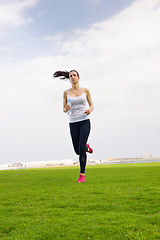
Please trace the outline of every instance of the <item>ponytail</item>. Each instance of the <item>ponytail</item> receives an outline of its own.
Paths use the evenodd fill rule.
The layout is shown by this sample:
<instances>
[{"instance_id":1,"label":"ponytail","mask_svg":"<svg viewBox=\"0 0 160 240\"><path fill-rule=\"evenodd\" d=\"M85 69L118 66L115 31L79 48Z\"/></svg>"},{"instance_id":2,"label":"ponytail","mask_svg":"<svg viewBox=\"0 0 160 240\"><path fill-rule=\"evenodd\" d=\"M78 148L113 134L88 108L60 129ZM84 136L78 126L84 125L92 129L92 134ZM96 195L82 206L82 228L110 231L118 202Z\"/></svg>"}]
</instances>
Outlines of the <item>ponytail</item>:
<instances>
[{"instance_id":1,"label":"ponytail","mask_svg":"<svg viewBox=\"0 0 160 240\"><path fill-rule=\"evenodd\" d=\"M79 77L79 73L75 70L71 70L70 72L67 71L56 71L53 75L54 78L60 77L60 79L69 79L69 73L73 71L75 71L76 72L78 77Z\"/></svg>"},{"instance_id":2,"label":"ponytail","mask_svg":"<svg viewBox=\"0 0 160 240\"><path fill-rule=\"evenodd\" d=\"M61 78L59 79L69 79L69 72L67 71L56 71L53 75L54 78L59 77Z\"/></svg>"}]
</instances>

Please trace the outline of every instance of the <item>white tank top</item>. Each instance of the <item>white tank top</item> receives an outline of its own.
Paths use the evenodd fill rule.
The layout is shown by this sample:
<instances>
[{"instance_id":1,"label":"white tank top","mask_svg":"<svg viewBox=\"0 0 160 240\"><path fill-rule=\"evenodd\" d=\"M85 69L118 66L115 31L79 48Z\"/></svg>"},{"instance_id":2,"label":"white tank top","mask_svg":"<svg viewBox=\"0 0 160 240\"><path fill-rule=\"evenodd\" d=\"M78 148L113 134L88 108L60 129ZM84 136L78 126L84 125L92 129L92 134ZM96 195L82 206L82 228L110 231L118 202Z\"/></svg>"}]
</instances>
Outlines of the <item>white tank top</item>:
<instances>
[{"instance_id":1,"label":"white tank top","mask_svg":"<svg viewBox=\"0 0 160 240\"><path fill-rule=\"evenodd\" d=\"M87 114L85 113L84 113L87 108L87 101L85 93L84 93L81 95L77 97L72 97L69 95L69 91L68 90L68 95L67 100L68 98L71 102L71 114L69 116L69 123L77 122L85 120L89 118Z\"/></svg>"}]
</instances>

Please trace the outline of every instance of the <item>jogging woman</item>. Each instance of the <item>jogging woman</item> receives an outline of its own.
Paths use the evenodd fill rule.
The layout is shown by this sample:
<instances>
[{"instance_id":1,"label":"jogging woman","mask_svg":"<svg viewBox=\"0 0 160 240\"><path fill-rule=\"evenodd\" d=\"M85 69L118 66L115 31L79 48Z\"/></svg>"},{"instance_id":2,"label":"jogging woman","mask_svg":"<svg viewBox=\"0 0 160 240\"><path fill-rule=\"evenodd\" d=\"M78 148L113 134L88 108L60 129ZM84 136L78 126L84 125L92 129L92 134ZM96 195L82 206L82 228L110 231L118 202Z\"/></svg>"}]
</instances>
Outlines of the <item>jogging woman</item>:
<instances>
[{"instance_id":1,"label":"jogging woman","mask_svg":"<svg viewBox=\"0 0 160 240\"><path fill-rule=\"evenodd\" d=\"M90 153L94 152L93 151L87 143L88 138L90 133L90 122L89 115L93 110L93 105L90 93L88 89L86 88L81 88L79 85L79 78L80 80L79 73L75 70L71 70L70 72L64 71L58 71L53 74L53 77L59 77L62 79L69 79L72 85L73 86L69 89L64 91L63 100L63 110L66 114L68 111L69 118L69 122L70 132L74 149L74 150L78 156L79 154L80 169L80 173L78 181L77 180L78 183L85 182L85 172L87 157L86 152ZM71 105L68 105L70 101ZM88 104L88 109L87 107Z\"/></svg>"}]
</instances>

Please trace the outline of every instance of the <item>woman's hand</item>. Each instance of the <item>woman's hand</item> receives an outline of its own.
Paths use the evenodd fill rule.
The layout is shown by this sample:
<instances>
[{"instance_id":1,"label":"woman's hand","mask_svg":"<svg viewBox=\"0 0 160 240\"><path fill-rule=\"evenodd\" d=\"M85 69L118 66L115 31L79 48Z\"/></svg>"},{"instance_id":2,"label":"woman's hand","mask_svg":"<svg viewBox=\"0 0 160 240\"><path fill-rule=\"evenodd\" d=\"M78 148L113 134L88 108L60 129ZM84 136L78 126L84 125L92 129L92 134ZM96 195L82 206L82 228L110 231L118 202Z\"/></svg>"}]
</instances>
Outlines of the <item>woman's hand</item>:
<instances>
[{"instance_id":1,"label":"woman's hand","mask_svg":"<svg viewBox=\"0 0 160 240\"><path fill-rule=\"evenodd\" d=\"M84 113L86 113L88 116L91 112L90 109L86 109Z\"/></svg>"},{"instance_id":2,"label":"woman's hand","mask_svg":"<svg viewBox=\"0 0 160 240\"><path fill-rule=\"evenodd\" d=\"M66 104L66 109L68 112L71 108L71 106L67 105Z\"/></svg>"},{"instance_id":3,"label":"woman's hand","mask_svg":"<svg viewBox=\"0 0 160 240\"><path fill-rule=\"evenodd\" d=\"M64 108L64 112L66 112L70 110L72 108L68 105L67 104Z\"/></svg>"}]
</instances>

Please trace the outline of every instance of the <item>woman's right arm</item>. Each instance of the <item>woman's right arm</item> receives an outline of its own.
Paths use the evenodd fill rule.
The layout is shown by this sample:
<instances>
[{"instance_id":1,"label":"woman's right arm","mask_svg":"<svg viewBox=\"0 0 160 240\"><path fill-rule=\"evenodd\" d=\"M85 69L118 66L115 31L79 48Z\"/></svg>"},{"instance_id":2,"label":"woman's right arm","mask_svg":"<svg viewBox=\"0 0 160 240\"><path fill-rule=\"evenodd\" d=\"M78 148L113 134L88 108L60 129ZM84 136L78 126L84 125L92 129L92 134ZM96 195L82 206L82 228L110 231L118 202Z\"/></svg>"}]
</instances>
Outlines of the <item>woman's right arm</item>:
<instances>
[{"instance_id":1,"label":"woman's right arm","mask_svg":"<svg viewBox=\"0 0 160 240\"><path fill-rule=\"evenodd\" d=\"M66 114L67 110L67 91L64 91L63 98L63 110Z\"/></svg>"}]
</instances>

